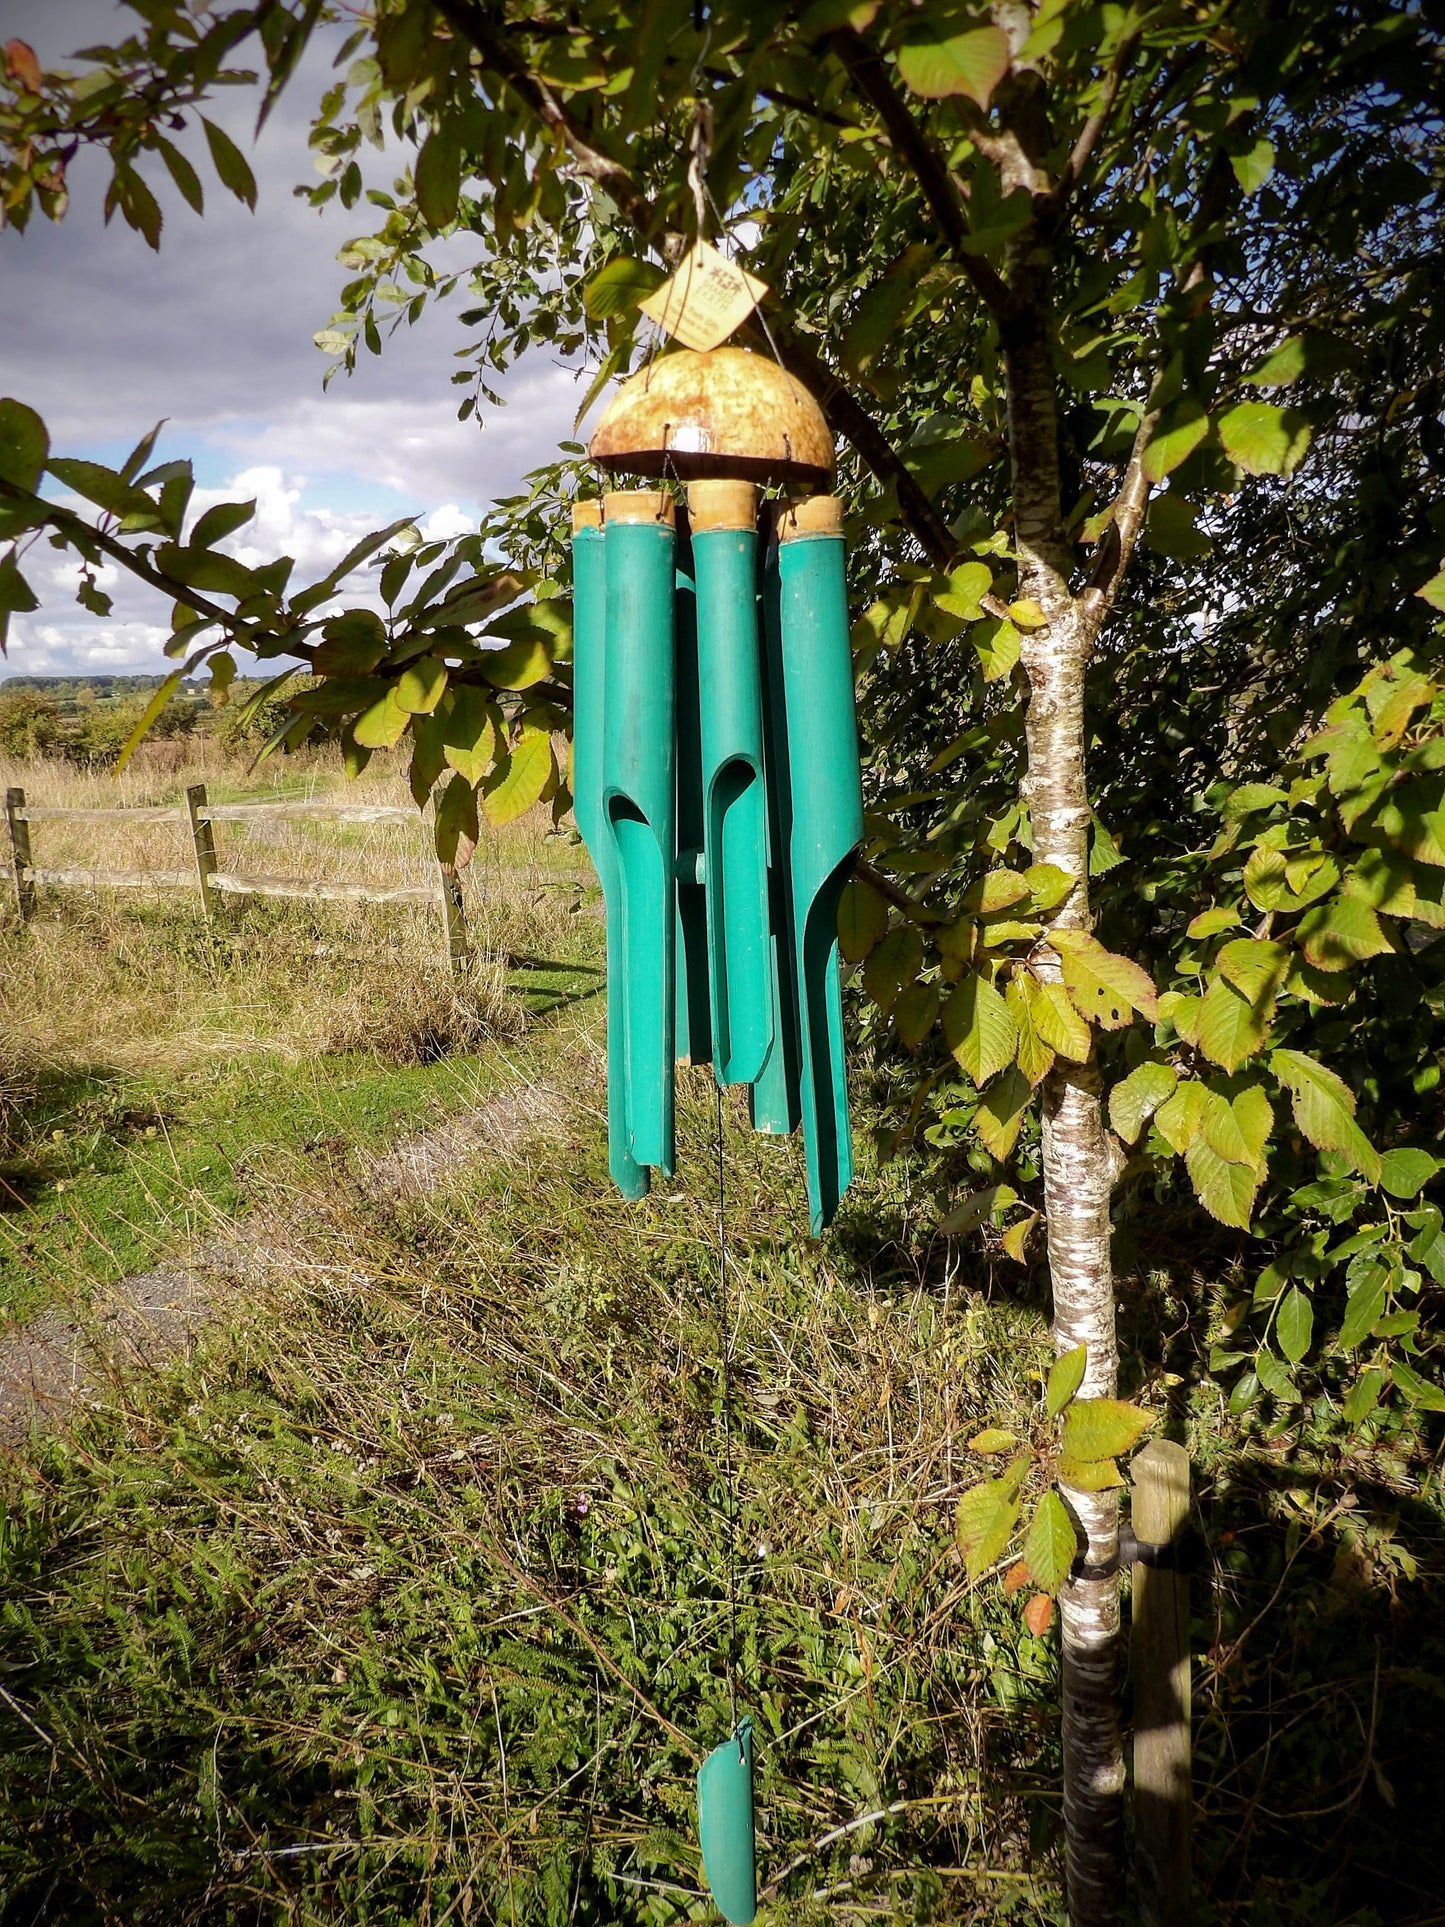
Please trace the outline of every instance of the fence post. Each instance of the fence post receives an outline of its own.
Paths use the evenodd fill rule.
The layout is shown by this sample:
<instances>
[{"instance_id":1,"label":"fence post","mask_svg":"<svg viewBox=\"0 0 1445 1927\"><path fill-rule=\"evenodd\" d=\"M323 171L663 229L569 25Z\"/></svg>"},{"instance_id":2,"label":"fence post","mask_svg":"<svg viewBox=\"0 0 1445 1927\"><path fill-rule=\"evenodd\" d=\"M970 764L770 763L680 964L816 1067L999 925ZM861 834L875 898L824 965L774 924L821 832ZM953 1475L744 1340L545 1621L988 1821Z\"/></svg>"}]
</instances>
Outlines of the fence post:
<instances>
[{"instance_id":1,"label":"fence post","mask_svg":"<svg viewBox=\"0 0 1445 1927\"><path fill-rule=\"evenodd\" d=\"M188 787L185 795L203 911L208 928L215 921L215 894L209 879L218 869L213 824L201 814L207 802L206 786L202 783Z\"/></svg>"},{"instance_id":2,"label":"fence post","mask_svg":"<svg viewBox=\"0 0 1445 1927\"><path fill-rule=\"evenodd\" d=\"M442 906L449 964L454 977L463 975L469 954L468 939L460 880L454 867L439 863Z\"/></svg>"},{"instance_id":3,"label":"fence post","mask_svg":"<svg viewBox=\"0 0 1445 1927\"><path fill-rule=\"evenodd\" d=\"M35 902L34 884L27 874L32 862L29 825L21 816L25 803L23 788L11 787L6 790L6 815L18 911L21 922L27 922L33 914Z\"/></svg>"},{"instance_id":4,"label":"fence post","mask_svg":"<svg viewBox=\"0 0 1445 1927\"><path fill-rule=\"evenodd\" d=\"M1176 1927L1190 1917L1192 1801L1191 1770L1191 1689L1188 1578L1178 1565L1133 1564L1132 1663L1134 1690L1134 1735L1133 1748L1136 1879L1142 1927ZM1139 1545L1166 1547L1180 1559L1190 1506L1190 1463L1183 1445L1156 1438L1137 1454L1131 1465L1133 1533Z\"/></svg>"}]
</instances>

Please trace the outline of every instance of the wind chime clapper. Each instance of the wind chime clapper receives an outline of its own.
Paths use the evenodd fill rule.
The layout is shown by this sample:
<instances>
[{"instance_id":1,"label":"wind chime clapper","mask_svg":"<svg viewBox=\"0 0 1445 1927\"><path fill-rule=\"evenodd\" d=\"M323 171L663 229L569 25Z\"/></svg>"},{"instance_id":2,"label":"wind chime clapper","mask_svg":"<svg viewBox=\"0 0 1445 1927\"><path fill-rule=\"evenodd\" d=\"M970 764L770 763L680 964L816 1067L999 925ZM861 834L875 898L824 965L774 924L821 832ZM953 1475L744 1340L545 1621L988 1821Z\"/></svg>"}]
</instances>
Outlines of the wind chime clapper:
<instances>
[{"instance_id":1,"label":"wind chime clapper","mask_svg":"<svg viewBox=\"0 0 1445 1927\"><path fill-rule=\"evenodd\" d=\"M834 446L818 403L776 363L738 347L668 353L622 385L603 414L588 455L612 478L686 483L684 511L668 488L617 488L574 506L576 818L603 886L607 926L610 1171L625 1196L644 1196L651 1168L669 1176L674 1168L674 1061L711 1062L719 1085L748 1085L754 1128L775 1135L804 1129L812 1233L829 1223L852 1176L837 944L837 907L863 827L840 502L831 494ZM770 485L808 492L759 503Z\"/></svg>"}]
</instances>

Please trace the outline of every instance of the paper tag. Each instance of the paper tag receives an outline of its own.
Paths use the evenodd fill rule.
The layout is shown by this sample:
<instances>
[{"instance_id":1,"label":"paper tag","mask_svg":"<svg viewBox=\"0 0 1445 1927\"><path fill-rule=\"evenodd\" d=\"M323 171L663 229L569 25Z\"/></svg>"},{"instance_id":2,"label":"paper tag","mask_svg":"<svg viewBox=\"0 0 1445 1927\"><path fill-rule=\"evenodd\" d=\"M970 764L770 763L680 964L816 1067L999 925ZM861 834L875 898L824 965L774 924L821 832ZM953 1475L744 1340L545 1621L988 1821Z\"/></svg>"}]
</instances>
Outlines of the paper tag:
<instances>
[{"instance_id":1,"label":"paper tag","mask_svg":"<svg viewBox=\"0 0 1445 1927\"><path fill-rule=\"evenodd\" d=\"M684 346L703 352L719 346L746 321L768 290L767 285L730 262L708 243L698 242L673 275L640 304L641 310Z\"/></svg>"}]
</instances>

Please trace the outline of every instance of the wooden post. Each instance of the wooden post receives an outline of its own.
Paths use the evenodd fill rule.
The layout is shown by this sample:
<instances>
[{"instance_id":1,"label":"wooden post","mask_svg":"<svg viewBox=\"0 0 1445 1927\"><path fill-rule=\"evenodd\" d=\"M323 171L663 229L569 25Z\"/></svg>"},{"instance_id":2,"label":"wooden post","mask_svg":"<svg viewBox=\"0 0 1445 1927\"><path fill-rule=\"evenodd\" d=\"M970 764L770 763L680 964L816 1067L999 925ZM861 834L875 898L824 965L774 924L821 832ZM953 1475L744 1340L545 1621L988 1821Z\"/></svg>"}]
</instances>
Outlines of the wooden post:
<instances>
[{"instance_id":1,"label":"wooden post","mask_svg":"<svg viewBox=\"0 0 1445 1927\"><path fill-rule=\"evenodd\" d=\"M453 975L459 977L464 974L469 955L469 948L462 893L459 878L454 867L440 864L441 899L449 964Z\"/></svg>"},{"instance_id":2,"label":"wooden post","mask_svg":"<svg viewBox=\"0 0 1445 1927\"><path fill-rule=\"evenodd\" d=\"M1132 1663L1134 1686L1134 1795L1136 1878L1142 1927L1175 1927L1190 1917L1192 1796L1191 1777L1191 1682L1187 1575L1175 1564L1150 1566L1141 1562L1133 1565ZM1133 1490L1132 1525L1137 1544L1167 1548L1175 1561L1181 1557L1190 1504L1190 1466L1187 1451L1178 1443L1156 1438L1137 1454L1130 1469Z\"/></svg>"},{"instance_id":3,"label":"wooden post","mask_svg":"<svg viewBox=\"0 0 1445 1927\"><path fill-rule=\"evenodd\" d=\"M32 865L29 826L21 814L26 803L23 788L11 787L6 790L6 813L18 911L21 922L27 922L33 914L35 903L34 884L28 873Z\"/></svg>"},{"instance_id":4,"label":"wooden post","mask_svg":"<svg viewBox=\"0 0 1445 1927\"><path fill-rule=\"evenodd\" d=\"M195 784L186 789L186 804L191 833L203 911L208 928L214 923L217 904L217 897L210 880L218 869L213 826L202 813L208 800L205 784Z\"/></svg>"}]
</instances>

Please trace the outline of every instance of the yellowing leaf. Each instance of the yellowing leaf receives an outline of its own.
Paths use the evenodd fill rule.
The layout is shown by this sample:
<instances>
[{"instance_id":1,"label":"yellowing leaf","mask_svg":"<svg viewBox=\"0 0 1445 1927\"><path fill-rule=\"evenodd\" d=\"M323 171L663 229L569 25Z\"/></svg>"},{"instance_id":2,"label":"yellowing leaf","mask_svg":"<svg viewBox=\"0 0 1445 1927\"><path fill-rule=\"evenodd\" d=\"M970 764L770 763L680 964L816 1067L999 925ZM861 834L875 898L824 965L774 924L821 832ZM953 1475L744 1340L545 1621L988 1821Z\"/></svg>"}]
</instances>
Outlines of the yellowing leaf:
<instances>
[{"instance_id":1,"label":"yellowing leaf","mask_svg":"<svg viewBox=\"0 0 1445 1927\"><path fill-rule=\"evenodd\" d=\"M1004 1253L1021 1265L1025 1260L1027 1244L1034 1229L1040 1221L1040 1213L1034 1212L1007 1228L1002 1234L1001 1243Z\"/></svg>"},{"instance_id":2,"label":"yellowing leaf","mask_svg":"<svg viewBox=\"0 0 1445 1927\"><path fill-rule=\"evenodd\" d=\"M1207 413L1198 402L1186 397L1166 410L1143 454L1142 466L1148 480L1157 484L1179 466L1208 433L1209 423Z\"/></svg>"},{"instance_id":3,"label":"yellowing leaf","mask_svg":"<svg viewBox=\"0 0 1445 1927\"><path fill-rule=\"evenodd\" d=\"M477 665L481 674L495 687L508 690L523 690L543 680L551 673L552 660L546 644L538 639L525 637L497 650L489 650Z\"/></svg>"},{"instance_id":4,"label":"yellowing leaf","mask_svg":"<svg viewBox=\"0 0 1445 1927\"><path fill-rule=\"evenodd\" d=\"M1029 598L1021 598L1009 604L1009 617L1020 629L1031 630L1045 626L1047 621L1045 614L1038 602Z\"/></svg>"},{"instance_id":5,"label":"yellowing leaf","mask_svg":"<svg viewBox=\"0 0 1445 1927\"><path fill-rule=\"evenodd\" d=\"M1011 1537L1021 1509L1016 1482L1006 1478L987 1482L969 1489L960 1498L956 1514L956 1536L969 1578L975 1580L1001 1557Z\"/></svg>"},{"instance_id":6,"label":"yellowing leaf","mask_svg":"<svg viewBox=\"0 0 1445 1927\"><path fill-rule=\"evenodd\" d=\"M434 711L446 688L448 673L445 663L432 656L424 656L411 663L403 672L396 685L397 702L411 714L425 714Z\"/></svg>"},{"instance_id":7,"label":"yellowing leaf","mask_svg":"<svg viewBox=\"0 0 1445 1927\"><path fill-rule=\"evenodd\" d=\"M1036 1584L1048 1595L1056 1592L1067 1576L1079 1551L1079 1537L1073 1521L1057 1492L1049 1491L1042 1497L1026 1532L1022 1548L1022 1556Z\"/></svg>"},{"instance_id":8,"label":"yellowing leaf","mask_svg":"<svg viewBox=\"0 0 1445 1927\"><path fill-rule=\"evenodd\" d=\"M473 784L483 782L502 751L499 713L481 690L471 686L454 686L450 705L441 722L441 739L445 763Z\"/></svg>"},{"instance_id":9,"label":"yellowing leaf","mask_svg":"<svg viewBox=\"0 0 1445 1927\"><path fill-rule=\"evenodd\" d=\"M1040 1592L1031 1597L1024 1608L1023 1621L1026 1628L1033 1637L1042 1638L1052 1624L1054 1605L1052 1596L1046 1592ZM1031 34L1030 42L1036 37Z\"/></svg>"},{"instance_id":10,"label":"yellowing leaf","mask_svg":"<svg viewBox=\"0 0 1445 1927\"><path fill-rule=\"evenodd\" d=\"M1083 1379L1087 1365L1087 1345L1081 1344L1059 1356L1051 1367L1046 1386L1046 1408L1050 1418L1057 1418L1074 1397Z\"/></svg>"},{"instance_id":11,"label":"yellowing leaf","mask_svg":"<svg viewBox=\"0 0 1445 1927\"><path fill-rule=\"evenodd\" d=\"M1088 1492L1107 1490L1123 1487L1125 1481L1113 1459L1083 1460L1061 1455L1057 1464L1057 1473L1061 1485L1077 1491Z\"/></svg>"},{"instance_id":12,"label":"yellowing leaf","mask_svg":"<svg viewBox=\"0 0 1445 1927\"><path fill-rule=\"evenodd\" d=\"M1201 1003L1196 1046L1210 1060L1231 1072L1262 1047L1268 1030L1268 1012L1263 1006L1252 1004L1221 976L1210 983Z\"/></svg>"},{"instance_id":13,"label":"yellowing leaf","mask_svg":"<svg viewBox=\"0 0 1445 1927\"><path fill-rule=\"evenodd\" d=\"M1030 886L1025 877L1012 870L998 869L987 873L970 885L962 901L963 910L975 916L990 916L1029 900L1031 893Z\"/></svg>"},{"instance_id":14,"label":"yellowing leaf","mask_svg":"<svg viewBox=\"0 0 1445 1927\"><path fill-rule=\"evenodd\" d=\"M353 735L358 745L370 749L389 747L395 744L404 732L410 720L410 712L401 704L394 684L384 696L361 715L354 726Z\"/></svg>"},{"instance_id":15,"label":"yellowing leaf","mask_svg":"<svg viewBox=\"0 0 1445 1927\"><path fill-rule=\"evenodd\" d=\"M489 824L497 829L514 820L540 800L553 772L553 762L550 739L546 730L526 725L505 761L499 764L482 795L482 808Z\"/></svg>"},{"instance_id":16,"label":"yellowing leaf","mask_svg":"<svg viewBox=\"0 0 1445 1927\"><path fill-rule=\"evenodd\" d=\"M884 1011L890 1011L906 986L915 979L923 964L922 942L916 929L907 923L893 927L870 952L864 967L864 987L870 997Z\"/></svg>"},{"instance_id":17,"label":"yellowing leaf","mask_svg":"<svg viewBox=\"0 0 1445 1927\"><path fill-rule=\"evenodd\" d=\"M1062 1452L1069 1458L1084 1461L1115 1459L1132 1448L1154 1423L1153 1417L1132 1403L1109 1398L1075 1399L1064 1414Z\"/></svg>"},{"instance_id":18,"label":"yellowing leaf","mask_svg":"<svg viewBox=\"0 0 1445 1927\"><path fill-rule=\"evenodd\" d=\"M1185 1154L1201 1127L1205 1098L1205 1087L1196 1080L1187 1080L1179 1085L1172 1096L1160 1104L1154 1115L1154 1124L1159 1133L1178 1155Z\"/></svg>"},{"instance_id":19,"label":"yellowing leaf","mask_svg":"<svg viewBox=\"0 0 1445 1927\"><path fill-rule=\"evenodd\" d=\"M1289 951L1285 945L1271 941L1242 938L1223 945L1216 960L1221 975L1241 993L1251 1005L1259 1004L1276 993L1288 969Z\"/></svg>"},{"instance_id":20,"label":"yellowing leaf","mask_svg":"<svg viewBox=\"0 0 1445 1927\"><path fill-rule=\"evenodd\" d=\"M1017 1140L1031 1091L1027 1078L1016 1065L1011 1065L984 1093L975 1116L975 1128L980 1139L995 1158L1003 1160L1009 1156Z\"/></svg>"},{"instance_id":21,"label":"yellowing leaf","mask_svg":"<svg viewBox=\"0 0 1445 1927\"><path fill-rule=\"evenodd\" d=\"M1227 1161L1211 1145L1202 1129L1189 1143L1185 1155L1191 1181L1201 1204L1219 1222L1237 1228L1247 1228L1260 1181L1254 1169L1247 1164Z\"/></svg>"},{"instance_id":22,"label":"yellowing leaf","mask_svg":"<svg viewBox=\"0 0 1445 1927\"><path fill-rule=\"evenodd\" d=\"M1034 1020L1034 1003L1028 987L1034 983L1031 973L1024 971L1010 981L1006 994L1007 1009L1017 1031L1016 1054L1018 1065L1031 1085L1037 1085L1053 1066L1055 1055L1053 1048L1039 1036Z\"/></svg>"},{"instance_id":23,"label":"yellowing leaf","mask_svg":"<svg viewBox=\"0 0 1445 1927\"><path fill-rule=\"evenodd\" d=\"M1039 1036L1058 1053L1074 1062L1084 1063L1088 1058L1092 1043L1089 1029L1072 1004L1063 985L1055 982L1041 982L1025 972L1030 987L1028 994L1035 1027Z\"/></svg>"},{"instance_id":24,"label":"yellowing leaf","mask_svg":"<svg viewBox=\"0 0 1445 1927\"><path fill-rule=\"evenodd\" d=\"M1009 69L1010 45L1002 29L988 25L943 39L918 39L899 48L898 67L906 86L914 93L931 100L960 94L971 99L981 108L987 108L992 93Z\"/></svg>"},{"instance_id":25,"label":"yellowing leaf","mask_svg":"<svg viewBox=\"0 0 1445 1927\"><path fill-rule=\"evenodd\" d=\"M985 1428L969 1440L969 1450L985 1455L993 1455L1012 1450L1018 1443L1017 1436L1006 1430L995 1428Z\"/></svg>"},{"instance_id":26,"label":"yellowing leaf","mask_svg":"<svg viewBox=\"0 0 1445 1927\"><path fill-rule=\"evenodd\" d=\"M1306 960L1316 968L1327 971L1342 971L1355 963L1391 951L1392 946L1384 933L1374 910L1364 901L1354 896L1343 896L1309 910L1301 920L1297 933Z\"/></svg>"},{"instance_id":27,"label":"yellowing leaf","mask_svg":"<svg viewBox=\"0 0 1445 1927\"><path fill-rule=\"evenodd\" d=\"M1380 1156L1354 1120L1355 1099L1338 1075L1302 1052L1278 1048L1271 1053L1270 1068L1291 1093L1294 1119L1303 1134L1317 1149L1339 1151L1372 1183L1378 1182L1382 1169Z\"/></svg>"},{"instance_id":28,"label":"yellowing leaf","mask_svg":"<svg viewBox=\"0 0 1445 1927\"><path fill-rule=\"evenodd\" d=\"M1130 1144L1137 1142L1147 1122L1172 1095L1178 1079L1172 1066L1147 1060L1112 1088L1109 1099L1109 1115L1112 1128L1123 1141Z\"/></svg>"},{"instance_id":29,"label":"yellowing leaf","mask_svg":"<svg viewBox=\"0 0 1445 1927\"><path fill-rule=\"evenodd\" d=\"M866 881L853 877L845 886L839 902L838 923L840 951L849 963L861 963L885 934L889 920L888 904Z\"/></svg>"},{"instance_id":30,"label":"yellowing leaf","mask_svg":"<svg viewBox=\"0 0 1445 1927\"><path fill-rule=\"evenodd\" d=\"M1301 414L1267 402L1251 400L1237 404L1222 415L1218 423L1220 438L1228 457L1249 474L1289 474L1298 464L1309 446L1310 427Z\"/></svg>"},{"instance_id":31,"label":"yellowing leaf","mask_svg":"<svg viewBox=\"0 0 1445 1927\"><path fill-rule=\"evenodd\" d=\"M1083 932L1050 930L1049 941L1060 954L1064 981L1077 1008L1085 1018L1108 1029L1119 1029L1130 1023L1134 1010L1154 1021L1158 1015L1158 998L1152 980L1138 964L1104 948L1097 940Z\"/></svg>"},{"instance_id":32,"label":"yellowing leaf","mask_svg":"<svg viewBox=\"0 0 1445 1927\"><path fill-rule=\"evenodd\" d=\"M1167 990L1159 998L1159 1019L1171 1025L1181 1040L1197 1048L1197 1042L1201 1001L1200 997Z\"/></svg>"},{"instance_id":33,"label":"yellowing leaf","mask_svg":"<svg viewBox=\"0 0 1445 1927\"><path fill-rule=\"evenodd\" d=\"M942 1011L944 1037L956 1061L976 1085L982 1086L1013 1061L1018 1045L1018 1031L1005 1001L993 984L979 973L970 971L960 982Z\"/></svg>"}]
</instances>

